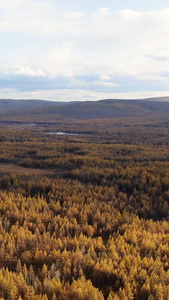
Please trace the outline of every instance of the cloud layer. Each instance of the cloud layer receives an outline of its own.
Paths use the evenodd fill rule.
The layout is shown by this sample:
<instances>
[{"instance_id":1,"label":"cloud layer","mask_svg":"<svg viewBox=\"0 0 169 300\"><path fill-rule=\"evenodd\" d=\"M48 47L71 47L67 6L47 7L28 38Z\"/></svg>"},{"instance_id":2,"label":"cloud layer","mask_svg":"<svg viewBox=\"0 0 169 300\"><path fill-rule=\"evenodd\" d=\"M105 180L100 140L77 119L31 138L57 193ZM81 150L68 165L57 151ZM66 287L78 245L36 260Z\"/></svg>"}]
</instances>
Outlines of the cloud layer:
<instances>
[{"instance_id":1,"label":"cloud layer","mask_svg":"<svg viewBox=\"0 0 169 300\"><path fill-rule=\"evenodd\" d=\"M133 98L153 95L168 95L169 86L169 38L169 8L164 8L160 10L139 11L131 9L112 10L109 1L106 1L107 7L101 7L86 11L82 4L82 10L65 10L54 1L12 0L0 1L0 38L1 42L0 53L0 98L46 98L58 100L60 93L67 101L71 93L71 100L80 100L113 97L120 97L125 98L129 96ZM74 0L73 9L77 6Z\"/></svg>"}]
</instances>

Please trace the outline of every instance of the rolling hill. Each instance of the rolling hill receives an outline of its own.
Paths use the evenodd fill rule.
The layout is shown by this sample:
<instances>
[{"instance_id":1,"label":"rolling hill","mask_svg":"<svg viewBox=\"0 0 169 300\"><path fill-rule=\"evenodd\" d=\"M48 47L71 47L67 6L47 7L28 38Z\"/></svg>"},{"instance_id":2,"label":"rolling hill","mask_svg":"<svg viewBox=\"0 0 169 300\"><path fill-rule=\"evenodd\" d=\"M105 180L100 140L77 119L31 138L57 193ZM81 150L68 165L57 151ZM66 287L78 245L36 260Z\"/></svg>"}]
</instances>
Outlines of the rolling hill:
<instances>
[{"instance_id":1,"label":"rolling hill","mask_svg":"<svg viewBox=\"0 0 169 300\"><path fill-rule=\"evenodd\" d=\"M84 120L119 119L130 118L128 119L136 118L140 118L143 120L152 120L169 121L169 102L169 98L149 98L151 99L133 100L119 100L109 99L96 101L76 102L59 102L39 100L0 100L0 122L47 122L67 121Z\"/></svg>"},{"instance_id":2,"label":"rolling hill","mask_svg":"<svg viewBox=\"0 0 169 300\"><path fill-rule=\"evenodd\" d=\"M4 99L0 99L0 113L4 113L8 112L26 110L43 108L44 107L57 106L62 105L67 102L58 102L43 100L22 100Z\"/></svg>"}]
</instances>

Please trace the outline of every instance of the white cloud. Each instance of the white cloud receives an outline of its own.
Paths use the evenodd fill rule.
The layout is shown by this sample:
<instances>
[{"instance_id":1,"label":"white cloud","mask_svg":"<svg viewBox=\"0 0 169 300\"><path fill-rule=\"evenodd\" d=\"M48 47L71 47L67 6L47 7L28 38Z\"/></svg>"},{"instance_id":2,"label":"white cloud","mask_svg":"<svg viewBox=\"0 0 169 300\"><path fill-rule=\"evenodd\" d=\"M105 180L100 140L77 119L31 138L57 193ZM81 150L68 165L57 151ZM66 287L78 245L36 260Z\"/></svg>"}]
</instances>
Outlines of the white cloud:
<instances>
[{"instance_id":1,"label":"white cloud","mask_svg":"<svg viewBox=\"0 0 169 300\"><path fill-rule=\"evenodd\" d=\"M55 56L50 54L55 51L55 49L46 54L46 62L51 60L53 56L53 62L52 69L56 63L56 71L59 61L62 61L62 69L68 68L72 70L72 73L85 72L91 72L92 70L98 72L109 72L121 74L128 74L138 76L142 74L155 72L156 73L161 70L167 70L168 66L168 63L164 65L147 57L150 54L168 56L169 41L165 38L169 36L169 20L166 16L166 9L160 12L142 13L132 12L128 10L117 13L112 13L107 15L102 12L104 16L104 20L100 19L100 12L89 18L85 24L85 17L77 22L75 28L73 22L61 24L59 28L64 30L60 30L60 34L55 33L61 43L57 47L57 54ZM49 70L51 66L49 63L48 68ZM66 39L70 41L65 43Z\"/></svg>"},{"instance_id":2,"label":"white cloud","mask_svg":"<svg viewBox=\"0 0 169 300\"><path fill-rule=\"evenodd\" d=\"M41 70L37 69L38 70L33 70L31 67L27 66L23 66L18 69L19 70L14 71L14 74L19 75L34 76L32 77L37 76L43 77L47 75Z\"/></svg>"},{"instance_id":3,"label":"white cloud","mask_svg":"<svg viewBox=\"0 0 169 300\"><path fill-rule=\"evenodd\" d=\"M102 75L101 78L103 80L110 80L111 79L110 76L106 75Z\"/></svg>"},{"instance_id":4,"label":"white cloud","mask_svg":"<svg viewBox=\"0 0 169 300\"><path fill-rule=\"evenodd\" d=\"M33 97L39 97L41 95L40 92L36 91L35 91L31 93Z\"/></svg>"},{"instance_id":5,"label":"white cloud","mask_svg":"<svg viewBox=\"0 0 169 300\"><path fill-rule=\"evenodd\" d=\"M103 7L99 9L99 13L101 14L108 15L110 14L109 8L105 7Z\"/></svg>"},{"instance_id":6,"label":"white cloud","mask_svg":"<svg viewBox=\"0 0 169 300\"><path fill-rule=\"evenodd\" d=\"M102 81L93 81L92 85L93 84L95 84L99 86L108 87L114 87L118 85L112 82Z\"/></svg>"},{"instance_id":7,"label":"white cloud","mask_svg":"<svg viewBox=\"0 0 169 300\"><path fill-rule=\"evenodd\" d=\"M158 11L142 12L127 9L116 12L107 7L102 7L93 13L86 13L83 11L77 11L65 12L58 9L54 1L20 0L8 0L4 1L0 0L0 34L1 42L0 57L3 58L0 62L0 73L4 73L31 76L48 76L50 79L58 76L67 76L71 78L72 83L78 87L82 86L86 88L91 84L84 80L74 79L74 77L93 74L97 74L100 79L94 80L92 84L110 89L124 84L123 78L120 83L113 80L119 77L132 78L143 83L149 82L150 84L159 82L167 91L168 80L167 76L163 76L168 72L169 66L169 17L169 8Z\"/></svg>"},{"instance_id":8,"label":"white cloud","mask_svg":"<svg viewBox=\"0 0 169 300\"><path fill-rule=\"evenodd\" d=\"M74 12L70 13L66 13L65 16L67 18L71 20L84 18L85 15L81 12Z\"/></svg>"},{"instance_id":9,"label":"white cloud","mask_svg":"<svg viewBox=\"0 0 169 300\"><path fill-rule=\"evenodd\" d=\"M0 0L0 9L2 9L13 10L13 9L18 7L26 1L24 0L12 0L14 1L8 0L4 0L6 1Z\"/></svg>"}]
</instances>

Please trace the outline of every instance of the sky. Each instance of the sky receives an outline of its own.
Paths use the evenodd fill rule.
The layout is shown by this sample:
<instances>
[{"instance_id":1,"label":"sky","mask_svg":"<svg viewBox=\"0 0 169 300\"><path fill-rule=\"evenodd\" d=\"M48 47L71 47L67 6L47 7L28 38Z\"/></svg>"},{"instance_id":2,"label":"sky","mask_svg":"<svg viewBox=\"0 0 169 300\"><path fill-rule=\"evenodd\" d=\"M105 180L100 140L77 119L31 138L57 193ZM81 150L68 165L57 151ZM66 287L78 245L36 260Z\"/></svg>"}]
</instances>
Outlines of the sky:
<instances>
[{"instance_id":1,"label":"sky","mask_svg":"<svg viewBox=\"0 0 169 300\"><path fill-rule=\"evenodd\" d=\"M133 99L160 96L169 96L169 1L149 0L145 1L139 0L62 0L0 0L0 99L40 99L62 101L74 101L95 100L111 98L116 99Z\"/></svg>"}]
</instances>

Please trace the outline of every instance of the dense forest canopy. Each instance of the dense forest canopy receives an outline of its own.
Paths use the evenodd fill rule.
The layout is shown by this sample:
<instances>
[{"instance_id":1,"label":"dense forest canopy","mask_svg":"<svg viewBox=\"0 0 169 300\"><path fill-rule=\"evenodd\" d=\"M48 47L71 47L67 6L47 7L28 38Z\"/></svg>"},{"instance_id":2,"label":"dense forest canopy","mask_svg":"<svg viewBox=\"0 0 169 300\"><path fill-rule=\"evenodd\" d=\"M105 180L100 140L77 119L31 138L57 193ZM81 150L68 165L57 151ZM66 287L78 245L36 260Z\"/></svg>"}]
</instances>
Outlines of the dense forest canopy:
<instances>
[{"instance_id":1,"label":"dense forest canopy","mask_svg":"<svg viewBox=\"0 0 169 300\"><path fill-rule=\"evenodd\" d=\"M68 120L67 123L60 120L57 125L49 122L35 125L19 123L1 123L0 132L0 300L23 300L114 300L169 300L169 138L169 121L158 118L150 119L146 118L131 121L127 118L84 120ZM70 134L55 134L60 131L66 131Z\"/></svg>"}]
</instances>

